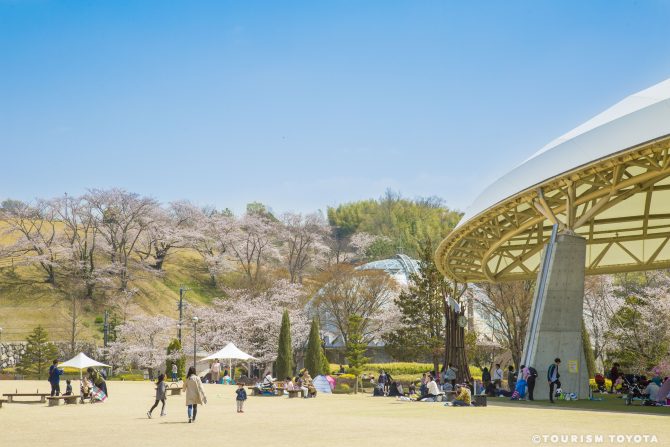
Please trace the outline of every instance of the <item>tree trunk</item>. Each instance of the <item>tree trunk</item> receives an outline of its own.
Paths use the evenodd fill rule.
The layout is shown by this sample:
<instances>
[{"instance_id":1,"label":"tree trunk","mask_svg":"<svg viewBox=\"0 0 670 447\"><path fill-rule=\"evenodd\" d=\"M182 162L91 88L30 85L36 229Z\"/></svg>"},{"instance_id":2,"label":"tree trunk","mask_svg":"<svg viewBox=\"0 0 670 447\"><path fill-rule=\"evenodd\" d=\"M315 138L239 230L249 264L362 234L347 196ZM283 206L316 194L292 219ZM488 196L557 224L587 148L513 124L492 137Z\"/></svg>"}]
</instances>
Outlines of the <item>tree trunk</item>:
<instances>
[{"instance_id":1,"label":"tree trunk","mask_svg":"<svg viewBox=\"0 0 670 447\"><path fill-rule=\"evenodd\" d=\"M445 319L445 352L443 366L445 370L450 362L457 370L457 382L471 381L471 376L465 350L465 329L458 324L459 317L464 315L463 309L458 313L454 312L450 307L446 306Z\"/></svg>"}]
</instances>

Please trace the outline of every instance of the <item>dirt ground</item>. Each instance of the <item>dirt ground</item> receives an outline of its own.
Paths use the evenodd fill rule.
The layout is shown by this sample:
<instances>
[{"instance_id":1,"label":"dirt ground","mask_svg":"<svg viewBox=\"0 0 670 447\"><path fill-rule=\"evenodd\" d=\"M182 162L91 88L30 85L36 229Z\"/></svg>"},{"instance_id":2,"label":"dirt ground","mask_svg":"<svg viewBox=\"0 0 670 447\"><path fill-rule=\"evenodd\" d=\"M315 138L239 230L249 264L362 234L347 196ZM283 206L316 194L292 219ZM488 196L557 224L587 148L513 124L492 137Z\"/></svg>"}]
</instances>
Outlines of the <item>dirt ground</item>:
<instances>
[{"instance_id":1,"label":"dirt ground","mask_svg":"<svg viewBox=\"0 0 670 447\"><path fill-rule=\"evenodd\" d=\"M321 395L315 399L289 399L285 397L249 397L245 405L245 414L236 414L233 386L205 384L208 403L199 409L197 422L188 425L184 396L170 396L167 403L167 416L159 417L159 409L155 410L153 419L147 419L146 412L153 402L154 388L150 382L108 382L110 397L106 403L49 407L45 404L4 404L0 411L0 446L124 446L161 447L199 445L220 442L230 445L261 446L381 446L385 447L422 445L520 446L543 445L670 445L670 418L666 415L633 414L565 409L528 408L497 404L475 408L444 407L441 403L425 403L403 402L390 398L374 398L369 395ZM0 393L48 391L48 383L32 381L0 381ZM603 435L602 442L579 437L577 443L537 439L532 435ZM655 435L657 442L638 442L634 439L610 439L608 435L627 435Z\"/></svg>"}]
</instances>

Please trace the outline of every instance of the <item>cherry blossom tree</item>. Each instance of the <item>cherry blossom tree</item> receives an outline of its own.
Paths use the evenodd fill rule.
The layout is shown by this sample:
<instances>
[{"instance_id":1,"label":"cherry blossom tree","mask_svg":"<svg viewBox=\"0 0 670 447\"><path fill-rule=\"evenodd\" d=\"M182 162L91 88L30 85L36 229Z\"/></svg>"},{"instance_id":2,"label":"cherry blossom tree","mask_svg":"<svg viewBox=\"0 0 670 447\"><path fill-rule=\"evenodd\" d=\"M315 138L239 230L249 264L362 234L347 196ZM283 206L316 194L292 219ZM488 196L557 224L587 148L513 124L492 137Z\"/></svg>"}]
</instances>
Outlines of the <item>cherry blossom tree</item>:
<instances>
[{"instance_id":1,"label":"cherry blossom tree","mask_svg":"<svg viewBox=\"0 0 670 447\"><path fill-rule=\"evenodd\" d=\"M329 271L324 285L314 297L312 303L324 326L334 326L343 337L345 344L348 339L349 319L353 314L361 317L361 329L364 339L368 341L379 338L385 333L392 329L392 325L399 323L398 312L394 302L400 290L399 285L385 272L377 270L356 270L352 265L340 264L332 267Z\"/></svg>"},{"instance_id":2,"label":"cherry blossom tree","mask_svg":"<svg viewBox=\"0 0 670 447\"><path fill-rule=\"evenodd\" d=\"M165 367L167 356L166 349L173 335L176 324L176 320L160 315L155 316L137 316L128 320L123 324L117 327L117 340L109 345L109 356L116 365L131 366L148 369L151 378L155 378L155 373L160 371Z\"/></svg>"},{"instance_id":3,"label":"cherry blossom tree","mask_svg":"<svg viewBox=\"0 0 670 447\"><path fill-rule=\"evenodd\" d=\"M152 210L152 214L146 229L142 234L135 251L143 262L156 271L162 271L163 265L169 255L178 249L185 248L198 234L194 227L194 223L200 216L199 211L188 202L171 202L167 209L157 207Z\"/></svg>"},{"instance_id":4,"label":"cherry blossom tree","mask_svg":"<svg viewBox=\"0 0 670 447\"><path fill-rule=\"evenodd\" d=\"M277 222L264 214L256 213L248 213L239 219L235 220L231 231L227 233L224 242L227 254L244 274L249 284L255 283L259 280L262 270L266 263L279 258L279 252L277 238L279 228Z\"/></svg>"},{"instance_id":5,"label":"cherry blossom tree","mask_svg":"<svg viewBox=\"0 0 670 447\"><path fill-rule=\"evenodd\" d=\"M34 205L12 200L11 206L3 206L0 217L8 225L2 234L16 241L3 249L1 255L5 256L18 257L23 265L38 265L45 274L45 282L55 285L56 281L56 271L63 253L59 241L59 235L57 231L57 214L54 208L48 201L39 199Z\"/></svg>"},{"instance_id":6,"label":"cherry blossom tree","mask_svg":"<svg viewBox=\"0 0 670 447\"><path fill-rule=\"evenodd\" d=\"M303 305L305 293L301 285L293 284L286 280L278 280L267 290L260 292L255 290L245 289L228 290L228 298L214 300L212 307L203 307L191 308L191 312L199 318L198 329L198 347L210 352L220 349L229 342L233 342L241 349L252 355L262 362L273 362L276 357L282 316L284 309L288 310L291 323L291 337L294 350L302 349L305 345L309 332L311 321ZM187 350L189 345L187 341L184 346Z\"/></svg>"},{"instance_id":7,"label":"cherry blossom tree","mask_svg":"<svg viewBox=\"0 0 670 447\"><path fill-rule=\"evenodd\" d=\"M302 283L303 277L308 268L317 266L324 260L329 248L326 244L325 240L328 230L326 223L322 216L316 213L304 215L297 213L286 213L281 216L281 226L279 234L279 238L282 244L281 258L289 273L290 282Z\"/></svg>"},{"instance_id":8,"label":"cherry blossom tree","mask_svg":"<svg viewBox=\"0 0 670 447\"><path fill-rule=\"evenodd\" d=\"M117 188L106 190L93 189L86 195L86 199L91 205L98 233L105 241L112 266L111 270L115 270L119 279L121 289L127 289L130 278L129 264L133 260L132 256L139 239L152 223L155 210L159 204L153 199L134 194Z\"/></svg>"}]
</instances>

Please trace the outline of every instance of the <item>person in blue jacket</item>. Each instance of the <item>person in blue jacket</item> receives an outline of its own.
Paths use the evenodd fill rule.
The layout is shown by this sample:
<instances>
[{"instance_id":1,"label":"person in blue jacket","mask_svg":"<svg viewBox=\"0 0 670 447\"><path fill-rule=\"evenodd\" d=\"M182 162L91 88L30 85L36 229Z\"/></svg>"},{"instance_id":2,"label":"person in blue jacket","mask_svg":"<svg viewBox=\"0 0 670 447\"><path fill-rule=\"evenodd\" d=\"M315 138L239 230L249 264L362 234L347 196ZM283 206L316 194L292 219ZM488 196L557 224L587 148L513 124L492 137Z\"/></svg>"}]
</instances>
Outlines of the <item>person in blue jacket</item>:
<instances>
[{"instance_id":1,"label":"person in blue jacket","mask_svg":"<svg viewBox=\"0 0 670 447\"><path fill-rule=\"evenodd\" d=\"M238 382L238 388L236 391L236 396L237 412L240 413L244 413L243 408L244 402L247 398L247 396L246 392L244 388L244 384L240 382L239 384Z\"/></svg>"},{"instance_id":2,"label":"person in blue jacket","mask_svg":"<svg viewBox=\"0 0 670 447\"><path fill-rule=\"evenodd\" d=\"M51 396L57 396L61 394L60 389L60 377L63 373L63 370L58 368L58 359L54 359L52 364L49 369L48 380L51 386Z\"/></svg>"}]
</instances>

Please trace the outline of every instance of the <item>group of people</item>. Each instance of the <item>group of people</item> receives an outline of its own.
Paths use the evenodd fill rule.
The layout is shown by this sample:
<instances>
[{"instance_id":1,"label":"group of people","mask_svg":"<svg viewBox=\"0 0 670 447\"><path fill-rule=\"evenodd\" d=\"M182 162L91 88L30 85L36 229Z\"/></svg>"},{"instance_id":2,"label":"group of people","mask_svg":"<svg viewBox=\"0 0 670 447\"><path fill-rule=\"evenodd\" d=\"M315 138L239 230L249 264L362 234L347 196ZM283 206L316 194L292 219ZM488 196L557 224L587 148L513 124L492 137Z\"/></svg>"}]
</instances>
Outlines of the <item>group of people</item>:
<instances>
[{"instance_id":1,"label":"group of people","mask_svg":"<svg viewBox=\"0 0 670 447\"><path fill-rule=\"evenodd\" d=\"M275 394L279 388L288 391L302 391L302 398L312 398L317 396L317 390L315 387L311 376L306 368L303 368L295 378L286 377L278 387L279 383L273 376L269 370L260 384L261 390Z\"/></svg>"},{"instance_id":2,"label":"group of people","mask_svg":"<svg viewBox=\"0 0 670 447\"><path fill-rule=\"evenodd\" d=\"M210 373L206 376L206 380L211 383L226 383L230 384L232 380L231 379L228 369L224 368L222 373L222 366L218 359L216 359L209 365Z\"/></svg>"},{"instance_id":3,"label":"group of people","mask_svg":"<svg viewBox=\"0 0 670 447\"><path fill-rule=\"evenodd\" d=\"M525 399L527 394L529 400L535 400L533 395L538 375L537 370L531 366L521 365L517 372L512 365L508 366L507 373L507 390L503 386L504 373L500 364L495 364L495 367L490 370L485 366L482 370L482 384L486 395L490 397L508 397L513 400L521 400ZM548 377L549 382L554 384L554 388L558 382L558 377L551 379ZM560 364L560 359L555 359L554 365ZM558 370L555 368L555 374L558 375Z\"/></svg>"},{"instance_id":4,"label":"group of people","mask_svg":"<svg viewBox=\"0 0 670 447\"><path fill-rule=\"evenodd\" d=\"M202 405L207 403L207 398L204 390L202 381L196 373L195 367L191 366L188 370L185 380L183 382L182 389L185 394L185 402L187 409L188 423L192 423L196 421L198 410L198 405ZM167 393L167 385L165 381L166 375L161 373L157 379L155 394L155 401L153 405L147 412L147 417L151 420L153 411L160 403L162 404L160 416L166 416L167 414L165 410ZM238 413L243 413L244 402L248 399L243 383L238 383L238 387L236 390L236 404Z\"/></svg>"},{"instance_id":5,"label":"group of people","mask_svg":"<svg viewBox=\"0 0 670 447\"><path fill-rule=\"evenodd\" d=\"M91 402L104 401L108 398L108 391L104 375L99 371L89 366L86 376L83 376L80 383L80 394L82 401L86 398L90 398ZM54 359L48 371L48 378L51 388L50 394L52 397L61 395L60 381L64 371L58 367L59 359ZM68 396L73 394L71 379L66 379L66 390L62 395Z\"/></svg>"}]
</instances>

